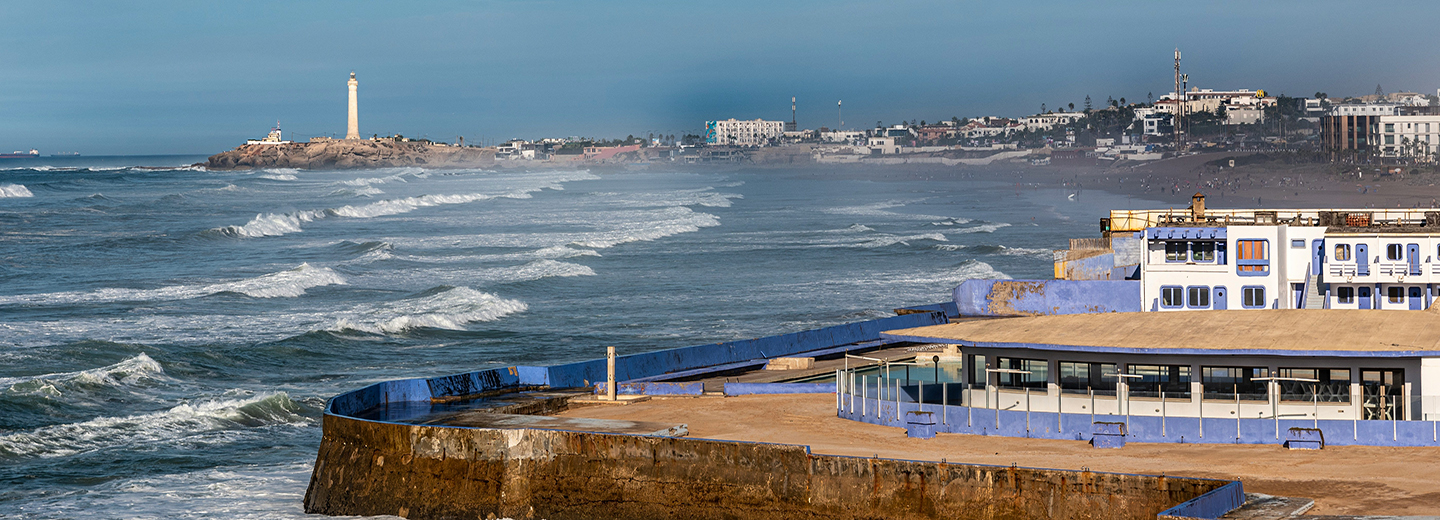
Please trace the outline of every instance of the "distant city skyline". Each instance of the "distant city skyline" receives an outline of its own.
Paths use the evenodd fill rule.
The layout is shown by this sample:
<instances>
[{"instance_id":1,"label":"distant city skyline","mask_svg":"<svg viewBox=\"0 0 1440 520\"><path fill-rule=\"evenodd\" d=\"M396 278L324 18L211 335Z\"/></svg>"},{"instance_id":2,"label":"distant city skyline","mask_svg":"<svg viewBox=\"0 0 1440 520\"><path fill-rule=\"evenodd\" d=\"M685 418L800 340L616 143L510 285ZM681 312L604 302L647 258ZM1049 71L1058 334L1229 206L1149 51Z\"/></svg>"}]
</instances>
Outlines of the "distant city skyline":
<instances>
[{"instance_id":1,"label":"distant city skyline","mask_svg":"<svg viewBox=\"0 0 1440 520\"><path fill-rule=\"evenodd\" d=\"M846 127L990 115L1019 116L1092 98L1098 107L1109 97L1135 102L1172 90L1172 49L1181 47L1193 87L1224 89L1252 88L1295 96L1373 94L1375 86L1433 94L1440 85L1439 35L1430 26L1440 7L1427 2L1298 2L1183 4L1037 1L1020 5L971 2L736 2L693 4L630 2L445 2L419 5L390 2L257 2L217 7L174 1L129 5L62 1L0 6L5 68L0 68L0 151L39 148L43 154L73 151L89 154L217 153L264 135L278 118L288 138L346 135L348 73L359 75L360 135L393 134L478 144L513 138L702 133L705 119L790 119L790 97L796 96L800 128L836 127L836 101L844 100Z\"/></svg>"}]
</instances>

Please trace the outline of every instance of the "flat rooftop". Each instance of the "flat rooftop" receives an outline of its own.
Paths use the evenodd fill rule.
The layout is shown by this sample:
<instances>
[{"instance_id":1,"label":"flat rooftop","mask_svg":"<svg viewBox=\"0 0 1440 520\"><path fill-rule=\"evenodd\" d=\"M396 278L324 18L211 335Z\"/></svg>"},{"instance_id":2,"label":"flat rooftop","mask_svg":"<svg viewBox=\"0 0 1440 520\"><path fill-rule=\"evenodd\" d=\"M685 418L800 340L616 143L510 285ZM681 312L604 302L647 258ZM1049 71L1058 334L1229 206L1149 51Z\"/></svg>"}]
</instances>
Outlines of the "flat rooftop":
<instances>
[{"instance_id":1,"label":"flat rooftop","mask_svg":"<svg viewBox=\"0 0 1440 520\"><path fill-rule=\"evenodd\" d=\"M1224 310L1204 311L1115 313L1042 316L963 322L882 332L884 338L931 343L948 343L984 347L1150 354L1237 354L1389 357L1440 356L1440 312L1389 310Z\"/></svg>"}]
</instances>

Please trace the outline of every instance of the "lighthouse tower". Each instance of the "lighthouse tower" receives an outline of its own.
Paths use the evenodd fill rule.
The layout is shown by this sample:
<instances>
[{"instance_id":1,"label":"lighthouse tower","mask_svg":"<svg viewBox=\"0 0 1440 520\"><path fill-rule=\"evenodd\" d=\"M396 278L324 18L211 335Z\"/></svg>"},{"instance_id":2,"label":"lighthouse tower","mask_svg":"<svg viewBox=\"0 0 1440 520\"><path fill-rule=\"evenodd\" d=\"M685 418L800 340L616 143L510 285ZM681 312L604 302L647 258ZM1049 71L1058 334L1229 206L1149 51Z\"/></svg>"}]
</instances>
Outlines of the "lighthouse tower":
<instances>
[{"instance_id":1,"label":"lighthouse tower","mask_svg":"<svg viewBox=\"0 0 1440 520\"><path fill-rule=\"evenodd\" d=\"M357 94L358 82L354 73L352 70L348 84L349 97L348 110L348 122L346 139L360 139L358 128L358 111Z\"/></svg>"}]
</instances>

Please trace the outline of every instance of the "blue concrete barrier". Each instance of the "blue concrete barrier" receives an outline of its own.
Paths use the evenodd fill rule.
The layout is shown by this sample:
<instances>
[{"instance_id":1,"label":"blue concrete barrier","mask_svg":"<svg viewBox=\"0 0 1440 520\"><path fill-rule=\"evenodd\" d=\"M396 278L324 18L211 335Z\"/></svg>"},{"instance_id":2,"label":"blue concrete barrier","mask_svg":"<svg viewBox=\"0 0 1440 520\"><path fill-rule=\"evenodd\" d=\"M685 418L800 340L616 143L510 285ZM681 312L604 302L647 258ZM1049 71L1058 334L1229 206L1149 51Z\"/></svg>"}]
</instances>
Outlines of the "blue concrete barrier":
<instances>
[{"instance_id":1,"label":"blue concrete barrier","mask_svg":"<svg viewBox=\"0 0 1440 520\"><path fill-rule=\"evenodd\" d=\"M1283 446L1288 449L1307 449L1316 450L1323 449L1324 445L1324 438L1323 431L1315 428L1308 428L1292 427L1286 430L1286 437Z\"/></svg>"},{"instance_id":2,"label":"blue concrete barrier","mask_svg":"<svg viewBox=\"0 0 1440 520\"><path fill-rule=\"evenodd\" d=\"M1245 501L1245 495L1242 483L1238 481L1233 481L1225 485L1159 513L1156 518L1165 519L1197 519L1212 520L1220 518L1226 514L1242 506Z\"/></svg>"},{"instance_id":3,"label":"blue concrete barrier","mask_svg":"<svg viewBox=\"0 0 1440 520\"><path fill-rule=\"evenodd\" d=\"M1093 433L1090 443L1094 448L1111 449L1121 448L1125 447L1127 433L1126 432L1125 423L1109 422L1095 422L1093 425Z\"/></svg>"},{"instance_id":4,"label":"blue concrete barrier","mask_svg":"<svg viewBox=\"0 0 1440 520\"><path fill-rule=\"evenodd\" d=\"M834 393L836 386L832 383L748 383L726 382L724 386L724 395L730 396L766 394L819 394Z\"/></svg>"},{"instance_id":5,"label":"blue concrete barrier","mask_svg":"<svg viewBox=\"0 0 1440 520\"><path fill-rule=\"evenodd\" d=\"M934 429L935 421L933 412L911 411L907 413L907 422L906 429L907 437L914 438L929 439L934 437L935 433Z\"/></svg>"},{"instance_id":6,"label":"blue concrete barrier","mask_svg":"<svg viewBox=\"0 0 1440 520\"><path fill-rule=\"evenodd\" d=\"M698 396L703 394L703 382L678 383L666 382L649 382L637 383L621 382L616 385L618 395L647 395ZM608 385L604 382L594 384L594 394L606 394Z\"/></svg>"},{"instance_id":7,"label":"blue concrete barrier","mask_svg":"<svg viewBox=\"0 0 1440 520\"><path fill-rule=\"evenodd\" d=\"M947 318L940 312L925 312L878 319L762 338L655 351L618 357L616 361L616 377L620 382L683 371L751 360L759 360L792 355L831 347L880 339L881 331L948 323ZM548 367L548 383L553 388L589 387L595 382L606 380L606 361L602 359L586 361Z\"/></svg>"}]
</instances>

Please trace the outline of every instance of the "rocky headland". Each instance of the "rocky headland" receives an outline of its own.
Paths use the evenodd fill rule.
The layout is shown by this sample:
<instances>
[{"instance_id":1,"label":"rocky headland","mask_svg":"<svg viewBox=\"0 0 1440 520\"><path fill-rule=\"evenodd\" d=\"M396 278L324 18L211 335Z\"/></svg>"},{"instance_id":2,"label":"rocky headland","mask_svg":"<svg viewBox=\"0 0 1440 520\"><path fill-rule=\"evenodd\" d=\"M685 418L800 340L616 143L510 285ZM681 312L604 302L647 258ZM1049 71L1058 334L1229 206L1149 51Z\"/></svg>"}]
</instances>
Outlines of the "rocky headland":
<instances>
[{"instance_id":1,"label":"rocky headland","mask_svg":"<svg viewBox=\"0 0 1440 520\"><path fill-rule=\"evenodd\" d=\"M321 142L274 144L248 144L210 157L204 167L210 170L235 170L267 168L335 169L360 169L413 166L448 168L491 167L495 165L495 148L459 147L437 145L425 142L412 142L381 140L334 140Z\"/></svg>"}]
</instances>

